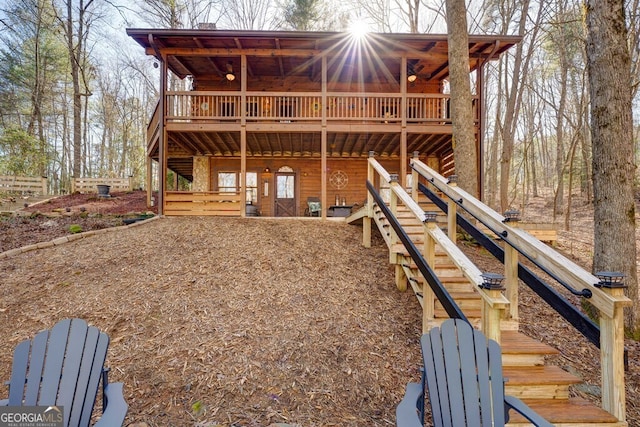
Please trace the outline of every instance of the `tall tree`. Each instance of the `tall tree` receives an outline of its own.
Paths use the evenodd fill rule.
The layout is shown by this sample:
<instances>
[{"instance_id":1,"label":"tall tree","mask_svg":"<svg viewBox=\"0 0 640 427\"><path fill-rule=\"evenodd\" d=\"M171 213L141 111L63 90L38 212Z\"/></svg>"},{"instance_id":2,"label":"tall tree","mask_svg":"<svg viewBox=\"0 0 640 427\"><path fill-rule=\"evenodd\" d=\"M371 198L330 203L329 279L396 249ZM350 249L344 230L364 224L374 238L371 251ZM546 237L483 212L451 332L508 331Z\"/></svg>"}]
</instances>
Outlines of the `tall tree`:
<instances>
[{"instance_id":1,"label":"tall tree","mask_svg":"<svg viewBox=\"0 0 640 427\"><path fill-rule=\"evenodd\" d=\"M309 31L313 29L315 22L320 18L319 4L319 0L290 0L289 4L285 6L284 18L286 25L292 29L302 31Z\"/></svg>"},{"instance_id":2,"label":"tall tree","mask_svg":"<svg viewBox=\"0 0 640 427\"><path fill-rule=\"evenodd\" d=\"M452 127L453 135L453 148L459 185L472 195L478 195L477 158L476 140L475 136L469 73L469 60L466 9L465 0L446 0L446 9L448 40L448 54L450 71L449 75L450 81Z\"/></svg>"},{"instance_id":3,"label":"tall tree","mask_svg":"<svg viewBox=\"0 0 640 427\"><path fill-rule=\"evenodd\" d=\"M631 62L627 42L627 31L625 17L624 0L586 0L587 43L586 47L591 99L591 129L593 161L594 219L594 271L606 270L620 271L626 275L627 293L634 303L633 308L625 313L625 325L633 331L640 330L640 303L638 296L636 256L634 183L635 169L633 148L631 82Z\"/></svg>"},{"instance_id":4,"label":"tall tree","mask_svg":"<svg viewBox=\"0 0 640 427\"><path fill-rule=\"evenodd\" d=\"M82 121L83 102L81 97L90 95L87 79L85 75L87 68L87 56L86 45L92 22L96 17L91 11L94 0L63 0L61 5L56 9L56 14L63 32L70 64L70 71L73 95L72 101L73 109L72 136L73 158L73 176L78 177L82 176L82 150L83 146Z\"/></svg>"},{"instance_id":5,"label":"tall tree","mask_svg":"<svg viewBox=\"0 0 640 427\"><path fill-rule=\"evenodd\" d=\"M62 78L66 65L61 44L56 41L53 30L55 25L51 5L45 0L11 0L6 3L6 8L2 10L4 17L0 23L0 124L7 129L14 128L21 128L30 136L37 140L40 154L35 158L41 163L29 166L38 175L47 175L47 157L48 149L45 118L51 112L49 106L59 79Z\"/></svg>"}]
</instances>

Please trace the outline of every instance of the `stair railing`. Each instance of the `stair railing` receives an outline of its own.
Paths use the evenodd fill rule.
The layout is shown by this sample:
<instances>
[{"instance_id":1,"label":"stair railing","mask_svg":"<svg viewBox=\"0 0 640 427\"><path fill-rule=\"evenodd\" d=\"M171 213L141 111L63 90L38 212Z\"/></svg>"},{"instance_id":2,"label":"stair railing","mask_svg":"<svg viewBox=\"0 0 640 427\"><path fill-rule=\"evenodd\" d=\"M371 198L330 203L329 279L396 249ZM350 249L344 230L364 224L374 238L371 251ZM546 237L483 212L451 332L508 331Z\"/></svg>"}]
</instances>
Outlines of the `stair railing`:
<instances>
[{"instance_id":1,"label":"stair railing","mask_svg":"<svg viewBox=\"0 0 640 427\"><path fill-rule=\"evenodd\" d=\"M505 244L503 259L505 271L507 294L512 306L517 304L517 278L523 278L527 273L517 259L517 253L521 254L545 271L549 273L564 286L583 289L574 292L590 300L591 304L599 311L600 338L599 345L601 356L602 408L612 414L620 421L626 421L626 412L624 374L625 363L623 309L631 304L631 300L625 296L622 288L608 285L570 260L524 231L509 225L507 218L496 212L459 187L450 184L449 180L439 174L416 158L410 162L414 175L412 183L418 187L418 175L424 177L428 183L448 199L447 212L449 224L456 224L463 217L457 214L457 208L461 208L497 235ZM455 232L455 227L449 227L449 233ZM536 287L531 288L541 296Z\"/></svg>"},{"instance_id":2,"label":"stair railing","mask_svg":"<svg viewBox=\"0 0 640 427\"><path fill-rule=\"evenodd\" d=\"M500 342L500 322L504 313L509 307L509 300L496 288L486 287L483 274L445 234L435 225L435 216L424 212L399 183L397 175L390 174L370 155L367 187L369 199L377 205L392 228L389 237L385 236L390 249L390 262L396 265L396 285L402 290L406 290L407 275L403 270L403 256L394 249L400 241L404 246L423 277L429 286L423 286L422 292L423 320L423 332L427 332L434 318L433 309L436 296L450 317L460 318L468 320L437 277L433 270L435 263L435 245L439 245L467 279L478 291L483 301L482 310L482 331L490 338ZM424 243L422 254L418 249L402 227L397 218L398 203L403 204L423 225ZM389 186L389 207L380 193L381 182ZM364 222L363 236L371 236L370 223ZM369 202L367 208L373 217L373 203ZM378 181L378 188L373 184Z\"/></svg>"}]
</instances>

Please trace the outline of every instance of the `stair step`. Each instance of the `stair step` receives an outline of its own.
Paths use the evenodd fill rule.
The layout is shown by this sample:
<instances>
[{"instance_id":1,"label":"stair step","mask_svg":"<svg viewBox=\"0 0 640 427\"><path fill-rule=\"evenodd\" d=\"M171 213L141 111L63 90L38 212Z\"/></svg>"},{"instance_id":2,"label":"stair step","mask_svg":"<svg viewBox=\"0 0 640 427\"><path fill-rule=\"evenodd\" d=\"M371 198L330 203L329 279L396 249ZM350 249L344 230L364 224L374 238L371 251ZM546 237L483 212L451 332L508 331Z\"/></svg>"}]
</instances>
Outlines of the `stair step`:
<instances>
[{"instance_id":1,"label":"stair step","mask_svg":"<svg viewBox=\"0 0 640 427\"><path fill-rule=\"evenodd\" d=\"M505 389L506 394L514 396L523 399L534 399L538 398L553 399L569 399L569 386L576 384L581 383L581 379L563 370L557 366L551 365L546 365L542 366L522 366L514 367L512 366L503 368L503 374L506 380Z\"/></svg>"},{"instance_id":2,"label":"stair step","mask_svg":"<svg viewBox=\"0 0 640 427\"><path fill-rule=\"evenodd\" d=\"M555 355L559 354L558 350L552 347L527 336L517 331L507 331L503 330L501 337L501 344L503 359L503 366L540 366L545 364L545 356Z\"/></svg>"},{"instance_id":3,"label":"stair step","mask_svg":"<svg viewBox=\"0 0 640 427\"><path fill-rule=\"evenodd\" d=\"M474 310L476 311L481 310L482 304L482 300L480 296L477 292L467 291L450 291L449 293L456 303L466 314L468 310ZM442 307L440 302L436 298L436 302L435 306L436 310Z\"/></svg>"},{"instance_id":4,"label":"stair step","mask_svg":"<svg viewBox=\"0 0 640 427\"><path fill-rule=\"evenodd\" d=\"M459 277L453 276L449 277L439 277L440 281L449 293L458 292L469 292L473 291L473 287L466 278L458 276ZM423 286L426 280L421 276L417 276L416 279L419 285Z\"/></svg>"},{"instance_id":5,"label":"stair step","mask_svg":"<svg viewBox=\"0 0 640 427\"><path fill-rule=\"evenodd\" d=\"M464 314L468 319L473 318L481 318L481 309L476 309L470 308L472 309L463 309ZM449 319L450 317L444 309L440 306L436 306L434 313L435 318Z\"/></svg>"},{"instance_id":6,"label":"stair step","mask_svg":"<svg viewBox=\"0 0 640 427\"><path fill-rule=\"evenodd\" d=\"M540 415L556 426L568 427L579 426L620 427L625 427L628 423L618 421L615 417L585 399L579 398L572 398L567 400L547 399L525 399L524 402ZM510 427L530 426L526 419L514 411L510 411L510 422L506 425Z\"/></svg>"}]
</instances>

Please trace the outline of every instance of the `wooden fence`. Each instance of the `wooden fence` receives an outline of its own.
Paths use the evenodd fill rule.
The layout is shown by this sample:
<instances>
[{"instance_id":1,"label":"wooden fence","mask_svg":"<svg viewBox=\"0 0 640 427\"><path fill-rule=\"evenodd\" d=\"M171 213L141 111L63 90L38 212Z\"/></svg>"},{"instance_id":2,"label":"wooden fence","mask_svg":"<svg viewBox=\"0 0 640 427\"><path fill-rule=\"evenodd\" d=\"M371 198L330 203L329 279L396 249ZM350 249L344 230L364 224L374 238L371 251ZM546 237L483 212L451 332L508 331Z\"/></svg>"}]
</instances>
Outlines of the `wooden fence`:
<instances>
[{"instance_id":1,"label":"wooden fence","mask_svg":"<svg viewBox=\"0 0 640 427\"><path fill-rule=\"evenodd\" d=\"M48 179L44 177L8 176L0 176L0 191L26 193L42 195L48 195Z\"/></svg>"},{"instance_id":2,"label":"wooden fence","mask_svg":"<svg viewBox=\"0 0 640 427\"><path fill-rule=\"evenodd\" d=\"M107 185L111 187L110 191L114 192L121 191L133 191L133 177L127 178L72 178L71 183L71 193L79 192L80 193L98 193L97 186L100 185Z\"/></svg>"}]
</instances>

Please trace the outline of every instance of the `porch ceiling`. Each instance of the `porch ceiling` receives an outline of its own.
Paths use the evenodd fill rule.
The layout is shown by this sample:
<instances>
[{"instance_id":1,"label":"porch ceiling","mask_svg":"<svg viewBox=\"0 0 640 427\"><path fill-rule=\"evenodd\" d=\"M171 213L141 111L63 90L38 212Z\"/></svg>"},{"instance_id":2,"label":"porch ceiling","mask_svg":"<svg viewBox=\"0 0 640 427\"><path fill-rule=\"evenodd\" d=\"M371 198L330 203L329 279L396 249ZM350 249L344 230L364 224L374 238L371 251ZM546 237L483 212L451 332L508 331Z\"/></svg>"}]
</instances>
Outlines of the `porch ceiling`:
<instances>
[{"instance_id":1,"label":"porch ceiling","mask_svg":"<svg viewBox=\"0 0 640 427\"><path fill-rule=\"evenodd\" d=\"M191 156L240 157L240 132L189 132L169 132L169 168L190 180L192 174L193 162ZM321 135L317 133L287 132L276 132L272 133L247 133L247 156L256 158L265 157L278 157L321 158ZM398 158L400 154L400 133L375 133L331 132L327 134L327 158L356 158L367 157L370 151L374 152L376 157L385 158ZM450 133L407 133L407 152L408 156L417 151L422 156L435 156L441 158L447 156L452 150ZM157 159L157 150L150 155Z\"/></svg>"},{"instance_id":2,"label":"porch ceiling","mask_svg":"<svg viewBox=\"0 0 640 427\"><path fill-rule=\"evenodd\" d=\"M283 132L271 133L247 133L247 157L321 157L321 135L317 133ZM368 133L338 132L327 134L327 157L367 157L371 150L380 157L400 157L400 133ZM188 132L169 132L169 142L186 155L191 156L203 156L236 157L241 155L240 132ZM440 157L451 150L451 134L416 133L407 135L407 152L410 154L417 151L422 155L435 155Z\"/></svg>"}]
</instances>

